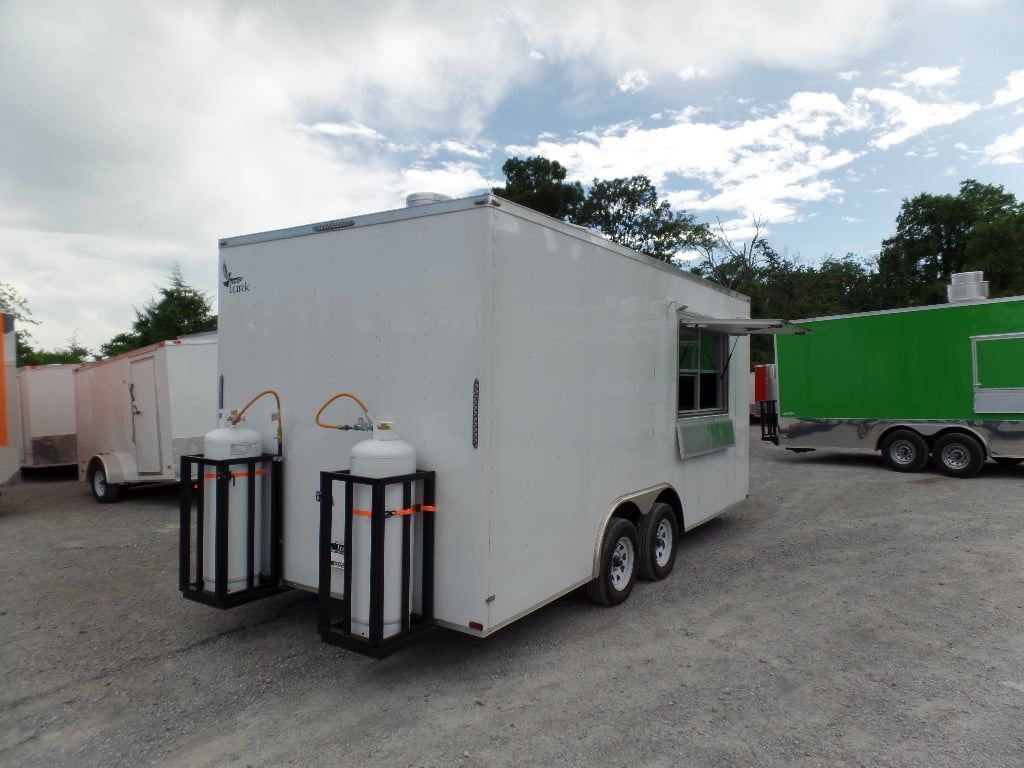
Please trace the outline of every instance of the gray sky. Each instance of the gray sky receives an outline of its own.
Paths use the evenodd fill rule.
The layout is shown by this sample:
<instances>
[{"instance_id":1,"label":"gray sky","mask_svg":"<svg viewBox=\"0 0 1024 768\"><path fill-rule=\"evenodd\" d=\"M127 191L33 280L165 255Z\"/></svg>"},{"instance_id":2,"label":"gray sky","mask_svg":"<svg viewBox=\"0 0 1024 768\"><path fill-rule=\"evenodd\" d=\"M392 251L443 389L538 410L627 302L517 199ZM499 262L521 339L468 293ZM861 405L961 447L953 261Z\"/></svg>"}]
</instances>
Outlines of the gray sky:
<instances>
[{"instance_id":1,"label":"gray sky","mask_svg":"<svg viewBox=\"0 0 1024 768\"><path fill-rule=\"evenodd\" d=\"M408 193L426 191L466 196L504 182L500 167L508 157L540 154L561 161L580 182L645 173L672 204L743 239L754 217L768 221L768 238L777 249L815 264L828 255L871 257L894 230L901 200L922 193L955 193L964 178L1000 185L1024 200L1024 7L1016 0L718 0L714 3L593 0L583 2L294 2L0 0L0 277L26 298L39 326L28 327L40 348L64 347L72 336L92 349L132 326L134 311L155 295L177 261L188 282L216 297L217 238L400 207Z\"/></svg>"}]
</instances>

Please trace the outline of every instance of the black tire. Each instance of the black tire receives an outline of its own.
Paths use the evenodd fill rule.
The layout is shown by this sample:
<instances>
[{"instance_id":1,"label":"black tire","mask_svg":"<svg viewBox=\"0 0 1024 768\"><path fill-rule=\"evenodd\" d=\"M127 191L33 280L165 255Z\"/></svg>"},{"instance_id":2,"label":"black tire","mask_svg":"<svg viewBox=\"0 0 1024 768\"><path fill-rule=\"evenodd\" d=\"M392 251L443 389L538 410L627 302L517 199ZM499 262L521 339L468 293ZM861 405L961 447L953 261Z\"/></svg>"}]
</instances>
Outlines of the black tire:
<instances>
[{"instance_id":1,"label":"black tire","mask_svg":"<svg viewBox=\"0 0 1024 768\"><path fill-rule=\"evenodd\" d=\"M638 534L639 540L640 575L649 580L661 580L668 576L672 571L676 557L678 545L678 526L673 509L666 503L656 503L647 515L643 516Z\"/></svg>"},{"instance_id":2,"label":"black tire","mask_svg":"<svg viewBox=\"0 0 1024 768\"><path fill-rule=\"evenodd\" d=\"M992 459L998 464L1006 466L1015 466L1024 462L1024 458L997 456Z\"/></svg>"},{"instance_id":3,"label":"black tire","mask_svg":"<svg viewBox=\"0 0 1024 768\"><path fill-rule=\"evenodd\" d=\"M936 469L950 477L961 478L970 478L977 474L983 466L986 457L984 449L980 441L968 434L955 432L940 436L935 442L932 450L933 462Z\"/></svg>"},{"instance_id":4,"label":"black tire","mask_svg":"<svg viewBox=\"0 0 1024 768\"><path fill-rule=\"evenodd\" d=\"M121 486L108 483L106 471L102 465L97 465L90 471L88 479L89 485L93 495L97 502L104 503L111 503L117 501L120 496Z\"/></svg>"},{"instance_id":5,"label":"black tire","mask_svg":"<svg viewBox=\"0 0 1024 768\"><path fill-rule=\"evenodd\" d=\"M588 597L597 604L609 606L619 604L629 596L637 578L639 562L638 552L639 548L637 531L633 524L626 519L616 518L611 520L607 527L601 544L600 553L599 576L587 584Z\"/></svg>"},{"instance_id":6,"label":"black tire","mask_svg":"<svg viewBox=\"0 0 1024 768\"><path fill-rule=\"evenodd\" d=\"M921 435L911 430L899 429L888 434L883 440L881 446L882 457L889 468L899 472L919 472L927 465L929 457L929 451L927 443Z\"/></svg>"}]
</instances>

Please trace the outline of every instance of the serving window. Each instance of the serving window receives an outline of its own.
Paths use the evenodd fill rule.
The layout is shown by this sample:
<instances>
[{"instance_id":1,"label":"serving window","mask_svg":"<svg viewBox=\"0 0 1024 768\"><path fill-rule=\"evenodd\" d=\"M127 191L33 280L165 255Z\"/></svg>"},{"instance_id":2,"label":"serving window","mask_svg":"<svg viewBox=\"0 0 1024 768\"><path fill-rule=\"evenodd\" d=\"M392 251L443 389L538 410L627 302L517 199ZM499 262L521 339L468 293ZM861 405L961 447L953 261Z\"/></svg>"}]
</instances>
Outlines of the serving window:
<instances>
[{"instance_id":1,"label":"serving window","mask_svg":"<svg viewBox=\"0 0 1024 768\"><path fill-rule=\"evenodd\" d=\"M723 412L728 411L726 365L727 355L725 334L700 328L688 327L680 322L679 329L678 414L683 415Z\"/></svg>"}]
</instances>

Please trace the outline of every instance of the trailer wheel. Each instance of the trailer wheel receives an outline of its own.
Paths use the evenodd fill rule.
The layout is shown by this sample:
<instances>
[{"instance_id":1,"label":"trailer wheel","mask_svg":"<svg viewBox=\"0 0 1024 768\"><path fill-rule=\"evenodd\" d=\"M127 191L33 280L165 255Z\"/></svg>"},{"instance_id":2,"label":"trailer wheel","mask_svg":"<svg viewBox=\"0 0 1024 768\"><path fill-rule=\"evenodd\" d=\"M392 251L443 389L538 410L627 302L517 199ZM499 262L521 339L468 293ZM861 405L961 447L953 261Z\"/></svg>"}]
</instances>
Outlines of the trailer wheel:
<instances>
[{"instance_id":1,"label":"trailer wheel","mask_svg":"<svg viewBox=\"0 0 1024 768\"><path fill-rule=\"evenodd\" d=\"M886 436L881 445L881 450L884 461L891 469L901 472L918 472L926 466L929 456L928 446L924 438L915 431L904 429L900 429L892 432Z\"/></svg>"},{"instance_id":2,"label":"trailer wheel","mask_svg":"<svg viewBox=\"0 0 1024 768\"><path fill-rule=\"evenodd\" d=\"M672 570L676 558L678 541L678 529L673 509L665 503L657 503L641 521L639 533L639 554L641 575L650 580L659 580L665 578Z\"/></svg>"},{"instance_id":3,"label":"trailer wheel","mask_svg":"<svg viewBox=\"0 0 1024 768\"><path fill-rule=\"evenodd\" d=\"M109 483L104 469L102 465L98 465L93 468L89 477L89 484L93 495L96 500L101 503L108 503L115 502L120 496L120 486Z\"/></svg>"},{"instance_id":4,"label":"trailer wheel","mask_svg":"<svg viewBox=\"0 0 1024 768\"><path fill-rule=\"evenodd\" d=\"M981 443L974 437L965 433L958 433L954 432L943 435L937 439L933 447L933 462L936 469L949 476L959 478L968 478L978 474L985 460L985 452Z\"/></svg>"},{"instance_id":5,"label":"trailer wheel","mask_svg":"<svg viewBox=\"0 0 1024 768\"><path fill-rule=\"evenodd\" d=\"M633 524L626 519L616 518L608 524L601 546L600 555L599 576L587 584L588 597L595 603L608 606L620 603L628 597L636 581L638 561L638 534Z\"/></svg>"}]
</instances>

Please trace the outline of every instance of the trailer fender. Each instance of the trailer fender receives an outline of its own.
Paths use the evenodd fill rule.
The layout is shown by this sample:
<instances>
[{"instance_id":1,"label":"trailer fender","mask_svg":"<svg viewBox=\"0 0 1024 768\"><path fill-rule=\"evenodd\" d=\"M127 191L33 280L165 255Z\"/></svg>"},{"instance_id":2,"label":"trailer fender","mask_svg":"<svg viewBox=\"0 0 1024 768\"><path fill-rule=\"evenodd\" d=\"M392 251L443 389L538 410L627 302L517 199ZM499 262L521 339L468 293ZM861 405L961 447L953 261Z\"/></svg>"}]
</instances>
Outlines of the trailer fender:
<instances>
[{"instance_id":1,"label":"trailer fender","mask_svg":"<svg viewBox=\"0 0 1024 768\"><path fill-rule=\"evenodd\" d=\"M598 578L600 572L602 543L607 529L613 519L618 518L627 519L639 528L642 517L648 514L656 503L665 503L672 507L676 515L676 521L680 532L684 530L683 512L679 497L674 488L668 483L662 483L648 488L635 491L616 498L606 508L596 532L592 562L592 578Z\"/></svg>"},{"instance_id":2,"label":"trailer fender","mask_svg":"<svg viewBox=\"0 0 1024 768\"><path fill-rule=\"evenodd\" d=\"M125 477L124 465L117 453L92 456L86 467L85 479L89 486L95 500L101 503L107 503L116 502L120 497Z\"/></svg>"},{"instance_id":3,"label":"trailer fender","mask_svg":"<svg viewBox=\"0 0 1024 768\"><path fill-rule=\"evenodd\" d=\"M86 481L90 478L95 468L102 468L107 478L107 482L113 485L119 485L124 483L129 475L127 468L127 457L117 452L95 455L89 460L86 472Z\"/></svg>"}]
</instances>

